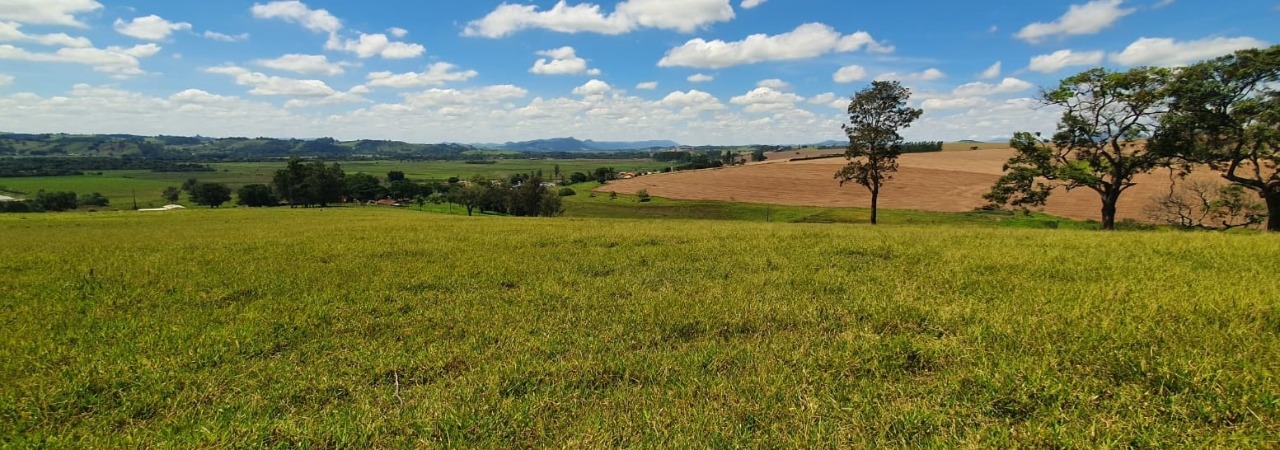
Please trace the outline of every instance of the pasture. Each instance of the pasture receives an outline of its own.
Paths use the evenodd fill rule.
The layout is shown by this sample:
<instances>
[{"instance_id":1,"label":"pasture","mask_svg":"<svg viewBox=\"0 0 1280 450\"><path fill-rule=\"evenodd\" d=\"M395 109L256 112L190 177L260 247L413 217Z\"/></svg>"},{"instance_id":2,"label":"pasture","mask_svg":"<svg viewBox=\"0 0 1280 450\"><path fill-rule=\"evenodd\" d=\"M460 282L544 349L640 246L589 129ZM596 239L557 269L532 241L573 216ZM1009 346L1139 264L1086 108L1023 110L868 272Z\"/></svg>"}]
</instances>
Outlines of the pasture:
<instances>
[{"instance_id":1,"label":"pasture","mask_svg":"<svg viewBox=\"0 0 1280 450\"><path fill-rule=\"evenodd\" d=\"M4 215L0 225L0 446L103 447L796 447L939 446L976 447L1272 447L1280 444L1280 288L1271 270L1280 264L1280 241L1263 234L1109 233L981 227L865 226L682 220L532 219L448 216L379 208L191 210L158 214L123 212Z\"/></svg>"},{"instance_id":2,"label":"pasture","mask_svg":"<svg viewBox=\"0 0 1280 450\"><path fill-rule=\"evenodd\" d=\"M42 189L48 191L71 191L81 194L100 192L110 199L112 209L130 209L136 192L140 208L153 207L167 204L160 196L166 187L177 187L190 177L203 181L225 183L234 190L246 184L269 184L275 171L285 167L286 161L276 162L220 163L210 164L216 172L174 173L159 173L143 170L125 170L93 172L78 176L0 178L0 191L30 195ZM664 165L650 160L564 160L542 159L501 159L492 164L468 164L462 161L356 161L338 162L346 174L365 173L384 178L389 171L403 171L409 179L420 181L443 181L453 177L466 179L478 174L491 178L503 178L517 174L541 171L549 179L558 165L566 176L574 172L589 172L600 167L612 167L620 171L656 170ZM185 194L182 203L186 203Z\"/></svg>"}]
</instances>

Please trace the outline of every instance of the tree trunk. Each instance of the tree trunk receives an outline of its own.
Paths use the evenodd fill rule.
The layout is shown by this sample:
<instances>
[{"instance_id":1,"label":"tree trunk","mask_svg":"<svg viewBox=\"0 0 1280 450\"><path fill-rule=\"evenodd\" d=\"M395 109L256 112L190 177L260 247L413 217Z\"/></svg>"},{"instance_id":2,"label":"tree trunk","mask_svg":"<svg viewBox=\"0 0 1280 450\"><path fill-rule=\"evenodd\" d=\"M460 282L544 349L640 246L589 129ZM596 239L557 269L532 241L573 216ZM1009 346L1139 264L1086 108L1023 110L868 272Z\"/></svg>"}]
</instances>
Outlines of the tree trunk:
<instances>
[{"instance_id":1,"label":"tree trunk","mask_svg":"<svg viewBox=\"0 0 1280 450\"><path fill-rule=\"evenodd\" d=\"M1119 195L1117 194L1107 193L1102 195L1102 230L1115 230L1117 206Z\"/></svg>"},{"instance_id":2,"label":"tree trunk","mask_svg":"<svg viewBox=\"0 0 1280 450\"><path fill-rule=\"evenodd\" d=\"M1267 231L1274 232L1280 232L1280 192L1274 192L1264 196L1268 211Z\"/></svg>"},{"instance_id":3,"label":"tree trunk","mask_svg":"<svg viewBox=\"0 0 1280 450\"><path fill-rule=\"evenodd\" d=\"M879 192L878 189L873 189L871 192L872 196L871 201L871 216L870 220L872 225L876 225L878 222L878 196Z\"/></svg>"}]
</instances>

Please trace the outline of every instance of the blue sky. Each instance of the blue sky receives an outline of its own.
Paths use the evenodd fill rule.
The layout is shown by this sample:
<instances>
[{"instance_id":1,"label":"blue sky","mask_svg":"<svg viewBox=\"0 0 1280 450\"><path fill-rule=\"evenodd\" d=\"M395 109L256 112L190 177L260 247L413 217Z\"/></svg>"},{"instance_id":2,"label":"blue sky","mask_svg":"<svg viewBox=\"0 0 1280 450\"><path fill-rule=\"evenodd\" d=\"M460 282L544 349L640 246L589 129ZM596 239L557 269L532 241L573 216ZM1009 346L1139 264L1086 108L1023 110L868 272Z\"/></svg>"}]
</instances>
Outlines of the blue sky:
<instances>
[{"instance_id":1,"label":"blue sky","mask_svg":"<svg viewBox=\"0 0 1280 450\"><path fill-rule=\"evenodd\" d=\"M1280 41L1280 2L1273 0L1194 1L1190 0L994 1L709 0L541 1L526 2L375 0L237 1L4 0L0 2L0 130L18 132L79 132L230 136L317 137L392 139L419 142L496 142L565 136L601 140L673 139L687 144L804 143L843 138L839 127L848 96L877 79L897 79L913 89L913 104L925 108L926 116L905 134L915 140L999 139L1019 130L1052 130L1057 112L1034 106L1036 90L1089 67L1173 66Z\"/></svg>"}]
</instances>

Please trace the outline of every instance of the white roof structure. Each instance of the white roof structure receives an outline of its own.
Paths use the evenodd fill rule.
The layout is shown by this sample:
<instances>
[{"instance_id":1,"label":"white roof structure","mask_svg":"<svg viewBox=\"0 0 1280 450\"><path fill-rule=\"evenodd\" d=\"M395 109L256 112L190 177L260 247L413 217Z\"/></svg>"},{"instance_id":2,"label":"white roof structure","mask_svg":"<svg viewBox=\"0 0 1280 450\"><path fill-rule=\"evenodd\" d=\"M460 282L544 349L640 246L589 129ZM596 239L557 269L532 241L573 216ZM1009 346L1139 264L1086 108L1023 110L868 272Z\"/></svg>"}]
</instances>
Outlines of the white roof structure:
<instances>
[{"instance_id":1,"label":"white roof structure","mask_svg":"<svg viewBox=\"0 0 1280 450\"><path fill-rule=\"evenodd\" d=\"M7 202L18 201L20 200L16 198L3 195L0 195L0 202Z\"/></svg>"},{"instance_id":2,"label":"white roof structure","mask_svg":"<svg viewBox=\"0 0 1280 450\"><path fill-rule=\"evenodd\" d=\"M171 204L172 205L166 205L160 208L142 209L137 210L139 211L168 211L186 209L184 206Z\"/></svg>"}]
</instances>

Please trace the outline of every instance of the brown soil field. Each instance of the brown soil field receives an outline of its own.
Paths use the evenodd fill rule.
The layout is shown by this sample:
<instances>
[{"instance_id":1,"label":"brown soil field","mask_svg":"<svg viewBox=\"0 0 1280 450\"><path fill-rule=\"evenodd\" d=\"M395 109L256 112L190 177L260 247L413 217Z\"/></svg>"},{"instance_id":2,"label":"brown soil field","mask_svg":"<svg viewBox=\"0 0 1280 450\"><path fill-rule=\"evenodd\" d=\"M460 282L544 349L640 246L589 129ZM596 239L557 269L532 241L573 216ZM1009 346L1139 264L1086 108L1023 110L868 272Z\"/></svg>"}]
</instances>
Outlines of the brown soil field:
<instances>
[{"instance_id":1,"label":"brown soil field","mask_svg":"<svg viewBox=\"0 0 1280 450\"><path fill-rule=\"evenodd\" d=\"M655 196L674 199L710 200L821 207L870 207L870 193L860 185L839 186L833 175L846 161L842 158L834 158L791 162L795 152L768 153L775 160L735 167L653 175L611 182L597 191L631 194L643 189ZM1013 150L1006 147L903 155L900 159L901 169L884 187L880 199L880 208L954 212L971 211L986 204L982 197L1002 173L1002 165L1014 154ZM1135 186L1126 191L1119 203L1118 218L1147 221L1145 210L1156 196L1169 192L1171 181L1168 171L1164 170L1137 177ZM1060 189L1054 193L1044 211L1050 214L1076 219L1099 219L1101 205L1097 193L1087 189L1079 189L1069 192ZM1218 179L1213 172L1204 171L1193 174L1193 178ZM812 156L820 152L803 150L801 156Z\"/></svg>"}]
</instances>

